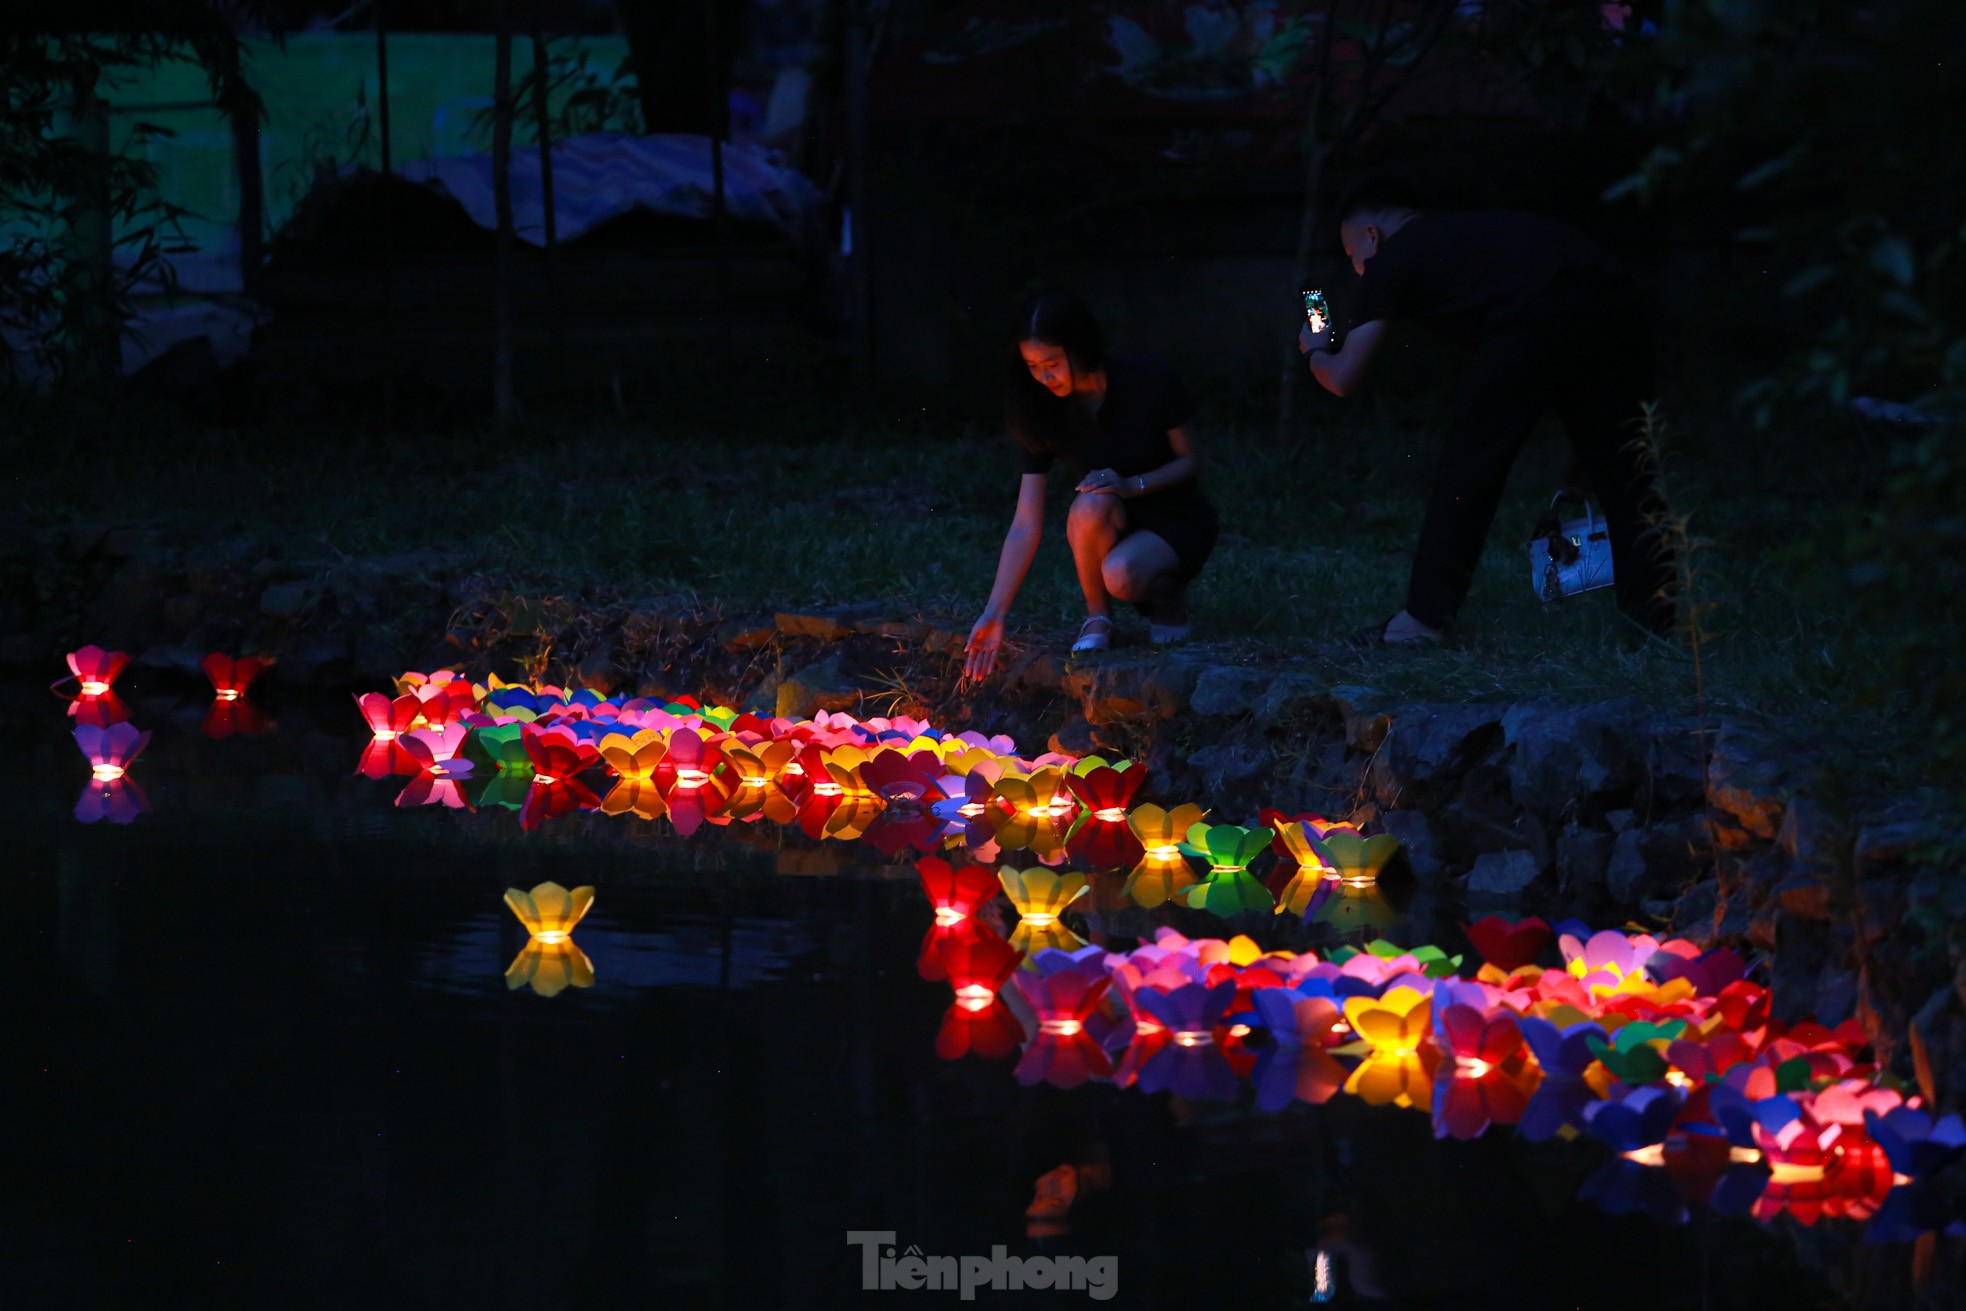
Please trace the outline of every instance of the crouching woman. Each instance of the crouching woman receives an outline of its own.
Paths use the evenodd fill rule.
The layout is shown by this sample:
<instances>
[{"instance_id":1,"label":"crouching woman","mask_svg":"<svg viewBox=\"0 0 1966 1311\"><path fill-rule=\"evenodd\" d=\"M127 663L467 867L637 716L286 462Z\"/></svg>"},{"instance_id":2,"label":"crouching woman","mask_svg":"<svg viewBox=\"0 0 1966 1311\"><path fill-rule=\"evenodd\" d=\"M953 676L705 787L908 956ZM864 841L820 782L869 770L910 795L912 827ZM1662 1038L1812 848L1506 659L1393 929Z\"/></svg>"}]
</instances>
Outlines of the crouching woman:
<instances>
[{"instance_id":1,"label":"crouching woman","mask_svg":"<svg viewBox=\"0 0 1966 1311\"><path fill-rule=\"evenodd\" d=\"M995 669L1004 637L1006 616L1034 557L1042 534L1046 477L1056 462L1063 462L1075 476L1075 495L1066 519L1066 534L1088 614L1071 649L1075 653L1107 649L1114 633L1113 600L1129 602L1149 619L1152 642L1177 643L1189 635L1187 590L1213 549L1218 532L1217 511L1199 487L1200 454L1189 425L1195 402L1171 367L1153 356L1107 356L1099 324L1083 303L1061 292L1040 296L1021 313L1007 364L1005 399L1009 431L1019 446L1022 472L1015 516L1004 540L993 590L966 646L965 676L980 679Z\"/></svg>"}]
</instances>

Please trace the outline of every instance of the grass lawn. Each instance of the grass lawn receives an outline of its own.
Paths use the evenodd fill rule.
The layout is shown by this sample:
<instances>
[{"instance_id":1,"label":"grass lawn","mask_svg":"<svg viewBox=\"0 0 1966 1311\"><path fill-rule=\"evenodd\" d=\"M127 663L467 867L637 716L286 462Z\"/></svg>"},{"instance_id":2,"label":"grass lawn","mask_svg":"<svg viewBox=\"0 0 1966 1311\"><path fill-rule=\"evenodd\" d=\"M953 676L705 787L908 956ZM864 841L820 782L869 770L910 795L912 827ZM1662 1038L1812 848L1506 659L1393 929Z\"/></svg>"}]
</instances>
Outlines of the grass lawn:
<instances>
[{"instance_id":1,"label":"grass lawn","mask_svg":"<svg viewBox=\"0 0 1966 1311\"><path fill-rule=\"evenodd\" d=\"M33 458L12 460L15 503L30 525L148 520L197 536L252 535L292 558L449 547L515 588L599 598L682 591L727 614L869 599L968 621L986 598L1018 478L1008 438L975 424L862 416L771 402L771 416L719 427L684 415L539 419L509 437L291 429L193 431L130 417L30 436ZM1209 490L1221 509L1225 535L1195 592L1197 638L1288 653L1318 647L1399 609L1438 439L1439 388L1388 386L1350 402L1316 395L1300 439L1280 449L1261 397L1209 396L1197 421ZM1865 641L1833 587L1794 567L1797 547L1832 529L1881 477L1860 433L1798 439L1750 430L1718 407L1669 411L1668 492L1707 544L1694 555L1709 699L1716 707L1775 713L1872 749L1896 741L1889 716L1854 717L1845 709L1865 674ZM1555 479L1561 444L1553 428L1537 435L1519 462L1452 649L1319 655L1330 677L1434 702L1538 694L1583 700L1627 696L1692 709L1695 671L1686 650L1638 642L1604 591L1547 608L1532 596L1522 541ZM1083 616L1061 531L1069 478L1059 471L1041 553L1011 618L1014 637L1063 641ZM1144 624L1127 617L1122 638L1144 641Z\"/></svg>"}]
</instances>

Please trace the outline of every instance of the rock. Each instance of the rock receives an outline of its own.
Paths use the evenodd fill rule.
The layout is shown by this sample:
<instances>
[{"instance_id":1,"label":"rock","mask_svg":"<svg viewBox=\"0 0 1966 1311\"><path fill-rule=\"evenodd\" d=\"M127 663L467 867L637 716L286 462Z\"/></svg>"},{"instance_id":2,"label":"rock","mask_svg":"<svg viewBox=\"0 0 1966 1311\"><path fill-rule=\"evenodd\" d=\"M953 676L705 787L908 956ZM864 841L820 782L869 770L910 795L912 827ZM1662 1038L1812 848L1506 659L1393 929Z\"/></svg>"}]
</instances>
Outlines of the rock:
<instances>
[{"instance_id":1,"label":"rock","mask_svg":"<svg viewBox=\"0 0 1966 1311\"><path fill-rule=\"evenodd\" d=\"M1572 895L1604 887L1613 844L1613 835L1602 831L1573 827L1565 829L1558 842L1557 861L1561 890Z\"/></svg>"},{"instance_id":2,"label":"rock","mask_svg":"<svg viewBox=\"0 0 1966 1311\"><path fill-rule=\"evenodd\" d=\"M769 644L780 632L773 620L764 618L730 620L715 629L714 638L725 652L739 653L757 650Z\"/></svg>"},{"instance_id":3,"label":"rock","mask_svg":"<svg viewBox=\"0 0 1966 1311\"><path fill-rule=\"evenodd\" d=\"M1606 872L1606 889L1621 906L1634 904L1646 880L1646 866L1641 845L1644 835L1641 830L1629 829L1616 834Z\"/></svg>"},{"instance_id":4,"label":"rock","mask_svg":"<svg viewBox=\"0 0 1966 1311\"><path fill-rule=\"evenodd\" d=\"M841 671L839 653L835 652L822 661L786 676L776 689L775 714L790 718L809 718L820 710L835 711L848 710L858 705L862 694Z\"/></svg>"},{"instance_id":5,"label":"rock","mask_svg":"<svg viewBox=\"0 0 1966 1311\"><path fill-rule=\"evenodd\" d=\"M1386 811L1379 817L1380 829L1398 840L1416 879L1422 886L1436 886L1445 880L1446 873L1436 852L1432 832L1426 815L1418 810Z\"/></svg>"},{"instance_id":6,"label":"rock","mask_svg":"<svg viewBox=\"0 0 1966 1311\"><path fill-rule=\"evenodd\" d=\"M1509 707L1500 718L1503 740L1510 751L1511 788L1518 804L1552 817L1564 814L1581 799L1617 793L1629 794L1638 782L1646 744L1643 734L1647 713L1633 702L1612 702L1578 708L1547 702L1528 702Z\"/></svg>"},{"instance_id":7,"label":"rock","mask_svg":"<svg viewBox=\"0 0 1966 1311\"><path fill-rule=\"evenodd\" d=\"M1258 697L1269 688L1271 676L1264 671L1238 666L1208 666L1199 674L1190 701L1193 713L1204 716L1239 716L1251 713Z\"/></svg>"},{"instance_id":8,"label":"rock","mask_svg":"<svg viewBox=\"0 0 1966 1311\"><path fill-rule=\"evenodd\" d=\"M134 658L133 664L138 667L202 681L207 679L202 666L203 653L185 644L159 644L147 648Z\"/></svg>"},{"instance_id":9,"label":"rock","mask_svg":"<svg viewBox=\"0 0 1966 1311\"><path fill-rule=\"evenodd\" d=\"M1404 787L1450 780L1460 776L1500 744L1501 732L1498 708L1490 706L1407 707L1393 714L1382 754L1392 778Z\"/></svg>"},{"instance_id":10,"label":"rock","mask_svg":"<svg viewBox=\"0 0 1966 1311\"><path fill-rule=\"evenodd\" d=\"M1253 701L1251 710L1258 723L1273 724L1299 713L1308 706L1324 698L1327 694L1322 681L1306 674L1287 672L1273 676L1264 690Z\"/></svg>"},{"instance_id":11,"label":"rock","mask_svg":"<svg viewBox=\"0 0 1966 1311\"><path fill-rule=\"evenodd\" d=\"M1658 716L1647 725L1643 777L1633 803L1649 814L1669 813L1705 806L1708 760L1707 744L1712 732L1697 721L1683 716Z\"/></svg>"},{"instance_id":12,"label":"rock","mask_svg":"<svg viewBox=\"0 0 1966 1311\"><path fill-rule=\"evenodd\" d=\"M1788 914L1800 919L1826 921L1831 918L1832 896L1831 889L1814 878L1803 876L1786 880L1776 888L1776 896L1783 910Z\"/></svg>"},{"instance_id":13,"label":"rock","mask_svg":"<svg viewBox=\"0 0 1966 1311\"><path fill-rule=\"evenodd\" d=\"M807 612L780 612L773 617L777 630L788 637L807 637L829 642L840 640L856 632L860 623L876 618L882 608L878 602L865 602Z\"/></svg>"},{"instance_id":14,"label":"rock","mask_svg":"<svg viewBox=\"0 0 1966 1311\"><path fill-rule=\"evenodd\" d=\"M1375 689L1354 685L1337 685L1330 690L1330 698L1344 725L1346 744L1350 749L1370 755L1379 751L1392 727L1391 717L1379 709L1380 695Z\"/></svg>"},{"instance_id":15,"label":"rock","mask_svg":"<svg viewBox=\"0 0 1966 1311\"><path fill-rule=\"evenodd\" d=\"M1792 798L1783 815L1777 840L1792 869L1799 875L1819 880L1839 878L1846 869L1853 844L1847 829L1818 802L1805 795Z\"/></svg>"},{"instance_id":16,"label":"rock","mask_svg":"<svg viewBox=\"0 0 1966 1311\"><path fill-rule=\"evenodd\" d=\"M1226 790L1245 784L1267 772L1273 762L1272 754L1260 748L1239 742L1225 742L1191 753L1187 762L1201 774L1205 793L1213 797Z\"/></svg>"},{"instance_id":17,"label":"rock","mask_svg":"<svg viewBox=\"0 0 1966 1311\"><path fill-rule=\"evenodd\" d=\"M578 687L594 690L605 698L621 688L625 680L618 666L614 653L610 651L591 656L582 662L574 672Z\"/></svg>"},{"instance_id":18,"label":"rock","mask_svg":"<svg viewBox=\"0 0 1966 1311\"><path fill-rule=\"evenodd\" d=\"M1707 771L1709 805L1727 821L1716 834L1724 850L1743 850L1755 840L1770 841L1778 836L1790 791L1786 772L1778 760L1764 749L1759 739L1738 725L1726 723L1717 734Z\"/></svg>"},{"instance_id":19,"label":"rock","mask_svg":"<svg viewBox=\"0 0 1966 1311\"><path fill-rule=\"evenodd\" d=\"M1866 875L1880 867L1905 861L1921 847L1944 841L1948 835L1936 825L1922 820L1901 820L1876 823L1859 828L1853 845L1852 862L1860 875Z\"/></svg>"},{"instance_id":20,"label":"rock","mask_svg":"<svg viewBox=\"0 0 1966 1311\"><path fill-rule=\"evenodd\" d=\"M1470 898L1515 899L1539 879L1545 867L1534 852L1523 849L1484 853L1478 857L1468 877L1467 891Z\"/></svg>"},{"instance_id":21,"label":"rock","mask_svg":"<svg viewBox=\"0 0 1966 1311\"><path fill-rule=\"evenodd\" d=\"M322 590L319 584L311 581L293 581L270 586L262 592L259 604L260 613L272 618L285 619L296 618L311 610L320 598Z\"/></svg>"},{"instance_id":22,"label":"rock","mask_svg":"<svg viewBox=\"0 0 1966 1311\"><path fill-rule=\"evenodd\" d=\"M1643 828L1631 828L1616 836L1606 874L1606 890L1620 905L1634 906L1646 898L1664 893L1676 895L1683 886L1700 875L1707 849L1704 821L1696 816Z\"/></svg>"},{"instance_id":23,"label":"rock","mask_svg":"<svg viewBox=\"0 0 1966 1311\"><path fill-rule=\"evenodd\" d=\"M1150 716L1169 719L1187 707L1203 667L1198 661L1178 655L1104 653L1075 659L1056 684L1062 691L1080 701L1084 715L1093 723L1102 724Z\"/></svg>"},{"instance_id":24,"label":"rock","mask_svg":"<svg viewBox=\"0 0 1966 1311\"><path fill-rule=\"evenodd\" d=\"M1633 826L1636 821L1636 813L1629 809L1621 809L1607 812L1603 818L1613 834L1622 834Z\"/></svg>"},{"instance_id":25,"label":"rock","mask_svg":"<svg viewBox=\"0 0 1966 1311\"><path fill-rule=\"evenodd\" d=\"M1547 827L1540 817L1515 807L1509 795L1506 769L1496 764L1483 764L1468 772L1450 801L1434 809L1437 830L1443 838L1443 854L1452 861L1483 853L1522 847L1534 851L1541 863L1547 863L1551 853ZM1402 807L1414 807L1415 801L1406 800ZM1378 799L1384 807L1388 799L1382 795Z\"/></svg>"},{"instance_id":26,"label":"rock","mask_svg":"<svg viewBox=\"0 0 1966 1311\"><path fill-rule=\"evenodd\" d=\"M163 608L164 622L175 636L181 638L189 634L203 617L204 605L196 595L186 592L172 597L165 602Z\"/></svg>"},{"instance_id":27,"label":"rock","mask_svg":"<svg viewBox=\"0 0 1966 1311\"><path fill-rule=\"evenodd\" d=\"M349 641L342 634L329 632L303 632L281 647L278 667L282 684L317 687L348 680L351 654Z\"/></svg>"},{"instance_id":28,"label":"rock","mask_svg":"<svg viewBox=\"0 0 1966 1311\"><path fill-rule=\"evenodd\" d=\"M1779 912L1775 921L1775 945L1770 978L1771 997L1770 1014L1790 1025L1810 1018L1817 1009L1819 977L1828 961L1831 936L1826 925Z\"/></svg>"},{"instance_id":29,"label":"rock","mask_svg":"<svg viewBox=\"0 0 1966 1311\"><path fill-rule=\"evenodd\" d=\"M1082 756L1095 753L1099 745L1090 722L1082 715L1075 714L1067 719L1048 739L1048 750L1078 756Z\"/></svg>"},{"instance_id":30,"label":"rock","mask_svg":"<svg viewBox=\"0 0 1966 1311\"><path fill-rule=\"evenodd\" d=\"M1813 1019L1832 1028L1851 1017L1855 1010L1857 999L1857 976L1852 970L1832 966L1824 968L1818 979Z\"/></svg>"}]
</instances>

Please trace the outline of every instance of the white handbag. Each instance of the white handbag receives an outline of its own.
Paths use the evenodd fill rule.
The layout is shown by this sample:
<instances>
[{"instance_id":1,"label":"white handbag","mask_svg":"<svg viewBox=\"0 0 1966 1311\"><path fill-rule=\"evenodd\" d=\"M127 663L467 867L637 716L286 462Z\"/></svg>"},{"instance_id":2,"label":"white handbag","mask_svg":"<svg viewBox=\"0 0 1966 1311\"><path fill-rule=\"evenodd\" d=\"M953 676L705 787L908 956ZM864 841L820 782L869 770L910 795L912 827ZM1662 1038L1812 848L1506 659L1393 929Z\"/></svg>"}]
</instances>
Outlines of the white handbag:
<instances>
[{"instance_id":1,"label":"white handbag","mask_svg":"<svg viewBox=\"0 0 1966 1311\"><path fill-rule=\"evenodd\" d=\"M1563 520L1558 517L1557 506L1566 498L1561 492L1551 500L1550 510L1534 529L1544 534L1527 543L1533 589L1544 603L1609 585L1614 582L1613 563L1607 528L1587 499L1583 503L1585 514L1582 518Z\"/></svg>"}]
</instances>

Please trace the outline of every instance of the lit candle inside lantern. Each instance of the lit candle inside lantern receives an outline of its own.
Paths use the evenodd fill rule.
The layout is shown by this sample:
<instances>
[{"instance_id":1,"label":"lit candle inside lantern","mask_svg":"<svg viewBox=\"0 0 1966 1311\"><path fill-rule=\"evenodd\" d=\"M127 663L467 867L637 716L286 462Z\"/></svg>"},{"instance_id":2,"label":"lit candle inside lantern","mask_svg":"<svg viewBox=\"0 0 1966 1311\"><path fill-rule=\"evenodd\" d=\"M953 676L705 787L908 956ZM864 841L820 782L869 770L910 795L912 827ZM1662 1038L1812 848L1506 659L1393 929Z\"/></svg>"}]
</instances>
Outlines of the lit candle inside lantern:
<instances>
[{"instance_id":1,"label":"lit candle inside lantern","mask_svg":"<svg viewBox=\"0 0 1966 1311\"><path fill-rule=\"evenodd\" d=\"M1683 1072L1677 1069L1668 1069L1665 1075L1666 1081L1673 1086L1684 1089L1692 1087L1692 1080Z\"/></svg>"},{"instance_id":2,"label":"lit candle inside lantern","mask_svg":"<svg viewBox=\"0 0 1966 1311\"><path fill-rule=\"evenodd\" d=\"M742 779L742 786L749 788L763 788L768 781L763 775L751 775Z\"/></svg>"},{"instance_id":3,"label":"lit candle inside lantern","mask_svg":"<svg viewBox=\"0 0 1966 1311\"><path fill-rule=\"evenodd\" d=\"M554 929L544 929L530 935L539 942L549 944L567 941L571 938L570 930Z\"/></svg>"},{"instance_id":4,"label":"lit candle inside lantern","mask_svg":"<svg viewBox=\"0 0 1966 1311\"><path fill-rule=\"evenodd\" d=\"M814 783L812 790L815 795L828 796L835 796L842 795L845 789L837 782L829 780Z\"/></svg>"},{"instance_id":5,"label":"lit candle inside lantern","mask_svg":"<svg viewBox=\"0 0 1966 1311\"><path fill-rule=\"evenodd\" d=\"M233 701L239 699L241 694L239 690L235 688L229 688L217 691L215 695L218 700L227 701Z\"/></svg>"},{"instance_id":6,"label":"lit candle inside lantern","mask_svg":"<svg viewBox=\"0 0 1966 1311\"><path fill-rule=\"evenodd\" d=\"M1042 911L1033 911L1022 916L1022 922L1031 926L1041 928L1056 923L1057 917L1054 913Z\"/></svg>"},{"instance_id":7,"label":"lit candle inside lantern","mask_svg":"<svg viewBox=\"0 0 1966 1311\"><path fill-rule=\"evenodd\" d=\"M1124 808L1115 806L1102 808L1094 812L1094 818L1106 822L1124 822L1126 818L1126 812Z\"/></svg>"},{"instance_id":8,"label":"lit candle inside lantern","mask_svg":"<svg viewBox=\"0 0 1966 1311\"><path fill-rule=\"evenodd\" d=\"M92 775L97 780L106 782L116 780L125 776L125 770L123 766L109 763L95 764L92 768Z\"/></svg>"},{"instance_id":9,"label":"lit candle inside lantern","mask_svg":"<svg viewBox=\"0 0 1966 1311\"><path fill-rule=\"evenodd\" d=\"M1313 1287L1311 1299L1314 1303L1331 1302L1336 1296L1336 1286L1330 1254L1322 1249L1318 1249L1313 1260Z\"/></svg>"},{"instance_id":10,"label":"lit candle inside lantern","mask_svg":"<svg viewBox=\"0 0 1966 1311\"><path fill-rule=\"evenodd\" d=\"M702 770L691 768L677 769L675 777L676 786L690 789L699 788L707 784L710 780L710 775Z\"/></svg>"},{"instance_id":11,"label":"lit candle inside lantern","mask_svg":"<svg viewBox=\"0 0 1966 1311\"><path fill-rule=\"evenodd\" d=\"M951 927L960 923L967 918L966 913L951 906L942 906L935 909L935 923L941 927Z\"/></svg>"},{"instance_id":12,"label":"lit candle inside lantern","mask_svg":"<svg viewBox=\"0 0 1966 1311\"><path fill-rule=\"evenodd\" d=\"M1620 1154L1626 1159L1641 1165L1651 1167L1662 1167L1665 1163L1665 1150L1662 1143L1654 1143Z\"/></svg>"},{"instance_id":13,"label":"lit candle inside lantern","mask_svg":"<svg viewBox=\"0 0 1966 1311\"><path fill-rule=\"evenodd\" d=\"M964 816L973 818L982 815L985 809L983 803L971 801L959 807L958 813Z\"/></svg>"},{"instance_id":14,"label":"lit candle inside lantern","mask_svg":"<svg viewBox=\"0 0 1966 1311\"><path fill-rule=\"evenodd\" d=\"M534 777L536 783L550 786L560 782L557 778L549 775L536 773Z\"/></svg>"},{"instance_id":15,"label":"lit candle inside lantern","mask_svg":"<svg viewBox=\"0 0 1966 1311\"><path fill-rule=\"evenodd\" d=\"M1076 1019L1046 1019L1039 1026L1042 1033L1059 1036L1074 1036L1083 1032L1083 1023Z\"/></svg>"},{"instance_id":16,"label":"lit candle inside lantern","mask_svg":"<svg viewBox=\"0 0 1966 1311\"><path fill-rule=\"evenodd\" d=\"M995 1001L996 993L986 985L976 984L966 984L955 988L955 1003L963 1009L974 1012L986 1009Z\"/></svg>"},{"instance_id":17,"label":"lit candle inside lantern","mask_svg":"<svg viewBox=\"0 0 1966 1311\"><path fill-rule=\"evenodd\" d=\"M1825 1168L1819 1164L1805 1164L1778 1160L1769 1163L1771 1171L1771 1183L1785 1185L1822 1181L1825 1175Z\"/></svg>"},{"instance_id":18,"label":"lit candle inside lantern","mask_svg":"<svg viewBox=\"0 0 1966 1311\"><path fill-rule=\"evenodd\" d=\"M108 691L110 685L99 680L87 679L80 682L80 690L83 695L90 696L98 696Z\"/></svg>"},{"instance_id":19,"label":"lit candle inside lantern","mask_svg":"<svg viewBox=\"0 0 1966 1311\"><path fill-rule=\"evenodd\" d=\"M1173 1034L1173 1040L1177 1045L1189 1048L1213 1044L1213 1035L1210 1030L1198 1029L1196 1030L1176 1030Z\"/></svg>"},{"instance_id":20,"label":"lit candle inside lantern","mask_svg":"<svg viewBox=\"0 0 1966 1311\"><path fill-rule=\"evenodd\" d=\"M1173 843L1146 848L1147 855L1156 861L1171 862L1180 859L1182 854L1178 845Z\"/></svg>"},{"instance_id":21,"label":"lit candle inside lantern","mask_svg":"<svg viewBox=\"0 0 1966 1311\"><path fill-rule=\"evenodd\" d=\"M1240 1039L1248 1036L1251 1031L1250 1025L1245 1024L1237 1024L1230 1027L1228 1031L1229 1036Z\"/></svg>"},{"instance_id":22,"label":"lit candle inside lantern","mask_svg":"<svg viewBox=\"0 0 1966 1311\"><path fill-rule=\"evenodd\" d=\"M1457 1056L1456 1061L1457 1074L1463 1077L1474 1078L1484 1077L1494 1067L1488 1062L1479 1058Z\"/></svg>"}]
</instances>

